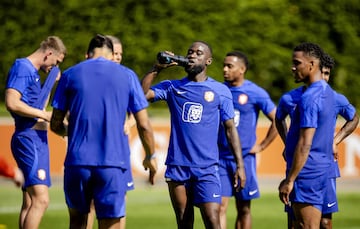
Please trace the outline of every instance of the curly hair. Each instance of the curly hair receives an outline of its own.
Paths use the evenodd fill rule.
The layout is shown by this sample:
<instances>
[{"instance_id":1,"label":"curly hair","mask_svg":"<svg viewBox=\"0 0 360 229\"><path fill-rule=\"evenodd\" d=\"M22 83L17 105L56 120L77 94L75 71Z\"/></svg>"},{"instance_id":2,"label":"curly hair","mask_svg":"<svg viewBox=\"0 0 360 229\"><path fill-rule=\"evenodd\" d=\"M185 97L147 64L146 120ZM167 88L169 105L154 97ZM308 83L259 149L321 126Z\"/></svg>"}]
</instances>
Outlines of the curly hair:
<instances>
[{"instance_id":1,"label":"curly hair","mask_svg":"<svg viewBox=\"0 0 360 229\"><path fill-rule=\"evenodd\" d=\"M325 66L326 66L328 60L324 58L325 54L321 47L315 43L305 42L296 46L293 51L295 52L297 51L301 51L305 53L305 55L319 59L320 61L319 66L320 64L320 69Z\"/></svg>"}]
</instances>

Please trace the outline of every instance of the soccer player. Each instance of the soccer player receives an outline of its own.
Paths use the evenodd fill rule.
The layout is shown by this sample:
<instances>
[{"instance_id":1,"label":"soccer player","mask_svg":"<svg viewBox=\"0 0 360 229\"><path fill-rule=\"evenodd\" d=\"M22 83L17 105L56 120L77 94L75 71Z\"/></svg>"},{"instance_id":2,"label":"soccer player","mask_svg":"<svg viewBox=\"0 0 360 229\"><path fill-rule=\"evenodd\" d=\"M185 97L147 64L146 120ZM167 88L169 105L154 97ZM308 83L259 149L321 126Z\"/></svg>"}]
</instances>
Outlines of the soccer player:
<instances>
[{"instance_id":1,"label":"soccer player","mask_svg":"<svg viewBox=\"0 0 360 229\"><path fill-rule=\"evenodd\" d=\"M220 121L223 122L230 148L234 155L237 168L234 175L235 182L233 187L244 187L245 181L244 167L241 152L240 142L234 122L234 112L231 93L227 87L206 75L207 68L212 62L212 52L210 46L202 41L196 41L189 48L185 57L189 59L189 63L185 68L187 76L179 80L165 80L156 85L150 87L154 79L163 68L177 65L173 63L160 65L158 62L151 71L145 75L142 81L142 85L147 99L153 102L165 99L169 108L171 116L171 127L170 140L166 162L167 168L165 174L165 179L168 185L169 194L176 217L178 228L193 228L194 214L194 205L200 209L205 228L220 228L219 214L221 198L221 186L218 172L219 154L217 144L217 140Z\"/></svg>"},{"instance_id":2,"label":"soccer player","mask_svg":"<svg viewBox=\"0 0 360 229\"><path fill-rule=\"evenodd\" d=\"M335 115L335 99L334 92L322 77L321 70L321 63L324 53L322 49L317 45L312 43L302 43L294 48L292 61L293 61L292 71L296 82L304 82L307 87L301 96L300 101L297 106L299 110L299 129L298 138L290 138L287 136L286 149L287 169L286 178L279 184L279 198L285 204L291 204L295 217L295 227L314 228L320 228L321 215L329 169L332 162L332 154L333 138L335 127L334 123Z\"/></svg>"},{"instance_id":3,"label":"soccer player","mask_svg":"<svg viewBox=\"0 0 360 229\"><path fill-rule=\"evenodd\" d=\"M114 53L113 54L113 61L119 64L121 64L123 51L122 46L120 39L114 36L110 35L105 35L112 41ZM130 129L136 124L134 116L129 112L128 111L128 115L124 125L124 131L126 135L130 134ZM90 210L88 217L87 229L92 229L94 220L95 210L94 205L92 200ZM134 190L134 185L131 168L125 171L127 177L128 175L127 182L127 191ZM120 218L120 229L125 229L126 227L126 216L124 215L124 217ZM94 50L88 50L86 56L87 58L91 58L93 54ZM125 215L125 209L126 203L125 201L123 207L124 211ZM125 200L126 202L126 197L125 196Z\"/></svg>"},{"instance_id":4,"label":"soccer player","mask_svg":"<svg viewBox=\"0 0 360 229\"><path fill-rule=\"evenodd\" d=\"M219 171L221 180L222 194L220 213L221 228L227 228L226 213L230 197L235 195L237 214L235 228L252 228L251 217L251 200L260 197L260 194L256 172L256 154L264 150L275 138L277 134L275 123L275 118L276 108L268 93L262 88L250 81L245 79L245 75L248 69L248 58L244 53L237 51L226 53L223 66L223 71L225 84L230 90L233 96L233 103L235 111L235 123L241 142L245 171L247 180L244 188L237 193L232 184L233 180L233 175L236 170L236 165L232 154L229 149L224 130L222 125L220 126L218 146L219 144L220 162ZM256 129L260 110L270 120L271 124L264 139L258 144L256 144Z\"/></svg>"},{"instance_id":5,"label":"soccer player","mask_svg":"<svg viewBox=\"0 0 360 229\"><path fill-rule=\"evenodd\" d=\"M146 153L143 163L145 168L150 170L149 182L153 184L156 171L156 160L152 156L154 152L154 142L153 131L149 121L146 108L148 104L135 73L127 67L113 62L113 48L111 40L105 36L99 34L91 39L88 50L93 50L92 58L84 61L66 70L62 76L54 96L53 105L54 109L51 121L51 130L60 135L68 135L68 147L65 160L64 183L64 190L70 216L70 228L86 228L91 199L95 199L94 202L99 228L119 228L120 218L124 216L126 185L126 170L130 170L130 155L127 135L122 131L128 109L133 113L137 122L138 131ZM68 127L64 126L63 119L69 114Z\"/></svg>"},{"instance_id":6,"label":"soccer player","mask_svg":"<svg viewBox=\"0 0 360 229\"><path fill-rule=\"evenodd\" d=\"M114 62L118 63L120 64L122 60L123 50L122 44L119 38L116 37L111 35L107 35L108 38L110 38L113 44L114 53L113 54L113 58Z\"/></svg>"},{"instance_id":7,"label":"soccer player","mask_svg":"<svg viewBox=\"0 0 360 229\"><path fill-rule=\"evenodd\" d=\"M320 228L323 229L332 229L332 213L337 212L338 210L338 204L336 192L336 178L340 177L340 172L338 164L337 147L343 140L355 130L358 124L359 120L355 107L349 103L348 99L343 95L335 92L336 100L336 107L335 105L336 114L342 116L346 121L339 131L335 134L333 148L333 162L331 165L329 172L329 177L326 190L322 211L321 225ZM325 54L323 58L322 77L327 82L329 81L330 73L333 68L335 63L331 56ZM334 124L336 126L336 119Z\"/></svg>"},{"instance_id":8,"label":"soccer player","mask_svg":"<svg viewBox=\"0 0 360 229\"><path fill-rule=\"evenodd\" d=\"M336 99L336 104L335 109L337 114L341 115L346 121L346 122L335 136L334 141L334 162L330 168L329 173L329 177L325 195L324 204L322 209L321 228L332 228L332 213L338 211L338 205L336 197L336 178L340 176L336 155L337 155L336 149L338 144L356 129L359 119L355 109L342 94L335 93ZM287 93L281 97L276 116L276 123L280 134L284 143L286 143L287 127L284 119L289 115L291 120L289 132L289 138L293 137L293 133L299 131L297 123L299 116L296 108L300 100L302 94L306 89L305 85ZM322 78L327 81L329 80L330 72L334 65L334 61L328 54L324 53L322 60ZM294 217L291 208L285 205L285 209L288 213L288 228L294 228ZM336 119L334 124L336 126Z\"/></svg>"},{"instance_id":9,"label":"soccer player","mask_svg":"<svg viewBox=\"0 0 360 229\"><path fill-rule=\"evenodd\" d=\"M11 149L18 166L23 171L25 182L23 188L23 201L19 221L19 228L38 228L49 203L49 199L48 188L51 184L49 170L49 152L47 135L48 123L50 120L51 112L45 110L51 89L58 75L59 74L50 74L42 86L38 70L48 73L55 66L62 62L66 53L66 49L61 39L56 36L49 36L40 43L40 47L27 57L16 59L8 74L6 85L5 98L5 104L7 109L11 114L15 122L15 131L11 140Z\"/></svg>"},{"instance_id":10,"label":"soccer player","mask_svg":"<svg viewBox=\"0 0 360 229\"><path fill-rule=\"evenodd\" d=\"M0 175L10 179L14 182L17 187L22 187L22 186L24 183L24 177L22 171L18 168L15 167L15 168L10 165L9 164L3 157L0 157Z\"/></svg>"}]
</instances>

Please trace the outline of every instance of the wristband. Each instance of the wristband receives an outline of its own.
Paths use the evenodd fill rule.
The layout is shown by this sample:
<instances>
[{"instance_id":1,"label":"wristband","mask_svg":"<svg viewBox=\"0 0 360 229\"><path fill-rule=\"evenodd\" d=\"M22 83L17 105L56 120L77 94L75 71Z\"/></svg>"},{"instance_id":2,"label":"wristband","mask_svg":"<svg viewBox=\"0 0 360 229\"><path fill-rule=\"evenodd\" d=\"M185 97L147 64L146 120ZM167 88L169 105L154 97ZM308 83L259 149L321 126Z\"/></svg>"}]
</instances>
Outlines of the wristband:
<instances>
[{"instance_id":1,"label":"wristband","mask_svg":"<svg viewBox=\"0 0 360 229\"><path fill-rule=\"evenodd\" d=\"M154 153L151 155L146 156L147 159L152 160L150 159L155 159L156 157L156 153Z\"/></svg>"}]
</instances>

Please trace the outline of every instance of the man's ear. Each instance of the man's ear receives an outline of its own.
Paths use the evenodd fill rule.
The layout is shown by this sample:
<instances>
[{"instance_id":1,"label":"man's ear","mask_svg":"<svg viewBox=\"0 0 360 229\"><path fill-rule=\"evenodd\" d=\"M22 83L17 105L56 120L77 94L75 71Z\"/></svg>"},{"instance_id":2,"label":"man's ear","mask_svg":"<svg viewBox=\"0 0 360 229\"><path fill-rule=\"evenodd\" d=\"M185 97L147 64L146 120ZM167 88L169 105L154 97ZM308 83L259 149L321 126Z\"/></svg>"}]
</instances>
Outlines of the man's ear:
<instances>
[{"instance_id":1,"label":"man's ear","mask_svg":"<svg viewBox=\"0 0 360 229\"><path fill-rule=\"evenodd\" d=\"M208 58L206 62L206 66L210 65L212 62L212 58Z\"/></svg>"}]
</instances>

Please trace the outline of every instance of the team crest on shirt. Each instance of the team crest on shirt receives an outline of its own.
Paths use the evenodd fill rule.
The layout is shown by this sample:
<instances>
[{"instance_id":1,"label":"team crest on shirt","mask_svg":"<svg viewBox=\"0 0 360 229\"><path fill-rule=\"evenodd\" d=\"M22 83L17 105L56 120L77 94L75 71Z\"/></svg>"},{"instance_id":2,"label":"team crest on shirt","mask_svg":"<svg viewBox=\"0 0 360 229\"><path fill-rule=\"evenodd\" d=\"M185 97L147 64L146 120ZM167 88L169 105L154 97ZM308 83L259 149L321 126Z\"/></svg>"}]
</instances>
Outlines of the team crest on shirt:
<instances>
[{"instance_id":1,"label":"team crest on shirt","mask_svg":"<svg viewBox=\"0 0 360 229\"><path fill-rule=\"evenodd\" d=\"M211 91L206 91L204 94L204 99L208 102L212 102L214 99L214 93Z\"/></svg>"},{"instance_id":2,"label":"team crest on shirt","mask_svg":"<svg viewBox=\"0 0 360 229\"><path fill-rule=\"evenodd\" d=\"M45 180L46 178L46 173L44 169L39 169L37 173L39 179L41 180Z\"/></svg>"},{"instance_id":3,"label":"team crest on shirt","mask_svg":"<svg viewBox=\"0 0 360 229\"><path fill-rule=\"evenodd\" d=\"M185 122L195 123L199 123L201 121L202 117L203 108L202 104L191 102L186 102L183 106L182 116L182 120Z\"/></svg>"},{"instance_id":4,"label":"team crest on shirt","mask_svg":"<svg viewBox=\"0 0 360 229\"><path fill-rule=\"evenodd\" d=\"M244 105L242 104L246 104L248 100L248 96L245 94L241 94L240 96L239 94L238 100L239 104Z\"/></svg>"}]
</instances>

